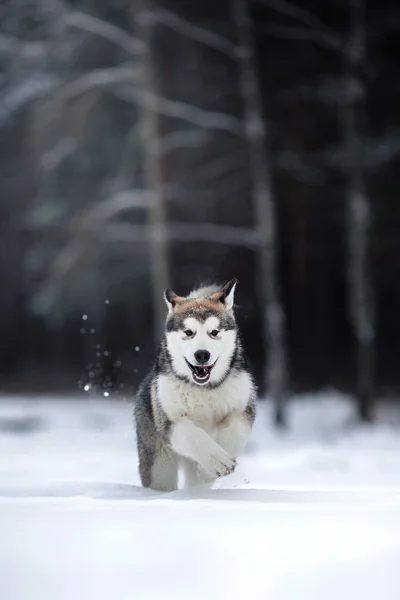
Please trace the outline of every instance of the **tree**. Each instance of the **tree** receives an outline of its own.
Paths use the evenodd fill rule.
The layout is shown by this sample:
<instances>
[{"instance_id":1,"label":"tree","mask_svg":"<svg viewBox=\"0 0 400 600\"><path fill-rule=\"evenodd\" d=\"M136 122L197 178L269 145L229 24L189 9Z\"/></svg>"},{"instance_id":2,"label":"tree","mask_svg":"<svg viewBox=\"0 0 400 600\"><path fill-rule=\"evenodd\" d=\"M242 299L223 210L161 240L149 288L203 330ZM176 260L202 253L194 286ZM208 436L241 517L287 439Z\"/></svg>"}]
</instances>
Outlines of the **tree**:
<instances>
[{"instance_id":1,"label":"tree","mask_svg":"<svg viewBox=\"0 0 400 600\"><path fill-rule=\"evenodd\" d=\"M132 21L137 24L137 32L145 47L141 65L142 70L141 87L154 97L154 103L141 105L140 110L141 147L144 158L145 186L151 193L148 210L150 229L149 237L151 286L155 325L155 335L157 340L163 330L165 319L165 304L163 298L164 291L170 284L170 274L166 233L166 218L162 153L160 113L157 106L160 100L157 88L154 64L154 50L152 40L152 27L146 21L142 14L146 11L146 0L141 0L135 3L132 17Z\"/></svg>"},{"instance_id":2,"label":"tree","mask_svg":"<svg viewBox=\"0 0 400 600\"><path fill-rule=\"evenodd\" d=\"M283 426L286 422L284 407L284 401L287 385L287 363L285 343L285 317L281 297L277 264L277 240L274 198L269 169L269 158L267 154L267 125L262 113L262 103L257 73L248 3L244 0L233 0L233 11L239 46L238 54L239 58L240 86L244 107L245 130L248 143L248 155L252 178L254 204L260 245L258 249L259 263L258 277L262 310L262 320L265 339L268 344L268 362L265 371L267 382L267 388L275 404L275 421L278 426Z\"/></svg>"},{"instance_id":3,"label":"tree","mask_svg":"<svg viewBox=\"0 0 400 600\"><path fill-rule=\"evenodd\" d=\"M360 129L362 122L363 104L365 96L365 87L362 76L365 58L365 11L364 0L350 0L350 11L351 15L350 38L347 46L346 59L348 73L347 102L343 109L343 130L348 150L347 176L348 180L348 212L349 278L349 310L358 345L357 392L360 419L371 422L374 385L374 348L375 336L374 303L370 272L370 262L369 249L372 218L370 202L367 194L363 172L363 146Z\"/></svg>"},{"instance_id":4,"label":"tree","mask_svg":"<svg viewBox=\"0 0 400 600\"><path fill-rule=\"evenodd\" d=\"M349 0L350 22L350 33L347 44L329 28L310 12L285 0L259 0L264 4L294 20L297 25L288 27L269 25L263 29L267 34L300 41L309 41L336 53L343 66L345 89L344 97L337 90L335 101L342 128L343 141L339 153L341 157L340 164L347 181L347 215L346 219L348 236L348 298L349 316L358 345L357 354L358 358L356 391L359 415L362 421L370 421L372 417L372 405L374 389L374 354L375 330L374 301L371 282L369 244L372 221L371 203L366 188L364 173L364 145L361 129L363 110L363 103L366 92L362 76L365 60L365 11L364 0Z\"/></svg>"}]
</instances>

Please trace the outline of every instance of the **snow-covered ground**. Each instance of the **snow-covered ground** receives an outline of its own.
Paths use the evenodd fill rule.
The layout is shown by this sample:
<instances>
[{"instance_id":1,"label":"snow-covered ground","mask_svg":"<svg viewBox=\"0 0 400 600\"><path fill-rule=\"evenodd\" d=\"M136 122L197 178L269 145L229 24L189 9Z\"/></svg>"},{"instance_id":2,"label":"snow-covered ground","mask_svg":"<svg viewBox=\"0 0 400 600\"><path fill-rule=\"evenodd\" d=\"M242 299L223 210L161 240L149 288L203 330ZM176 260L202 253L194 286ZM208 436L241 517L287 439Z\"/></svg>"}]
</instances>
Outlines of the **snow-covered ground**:
<instances>
[{"instance_id":1,"label":"snow-covered ground","mask_svg":"<svg viewBox=\"0 0 400 600\"><path fill-rule=\"evenodd\" d=\"M179 491L166 495L140 488L130 403L101 398L83 401L75 399L41 400L29 398L0 399L0 600L199 600L256 598L278 600L400 600L400 414L388 408L382 409L377 427L353 427L351 406L345 397L333 393L298 399L290 405L291 432L280 436L270 428L268 403L260 403L254 435L234 474L219 481L213 490L194 493Z\"/></svg>"}]
</instances>

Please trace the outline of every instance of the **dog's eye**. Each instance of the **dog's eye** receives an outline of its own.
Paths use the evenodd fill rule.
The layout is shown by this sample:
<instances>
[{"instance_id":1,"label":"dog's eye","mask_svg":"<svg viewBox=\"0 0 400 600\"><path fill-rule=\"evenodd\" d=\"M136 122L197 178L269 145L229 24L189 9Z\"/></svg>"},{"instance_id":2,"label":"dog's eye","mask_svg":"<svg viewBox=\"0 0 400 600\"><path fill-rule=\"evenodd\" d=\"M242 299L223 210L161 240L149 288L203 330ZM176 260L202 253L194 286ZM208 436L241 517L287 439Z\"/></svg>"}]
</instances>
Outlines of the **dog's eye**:
<instances>
[{"instance_id":1,"label":"dog's eye","mask_svg":"<svg viewBox=\"0 0 400 600\"><path fill-rule=\"evenodd\" d=\"M212 330L211 332L211 336L216 337L218 336L219 332L218 330Z\"/></svg>"},{"instance_id":2,"label":"dog's eye","mask_svg":"<svg viewBox=\"0 0 400 600\"><path fill-rule=\"evenodd\" d=\"M188 329L184 331L185 335L188 337L192 337L193 335L193 331Z\"/></svg>"}]
</instances>

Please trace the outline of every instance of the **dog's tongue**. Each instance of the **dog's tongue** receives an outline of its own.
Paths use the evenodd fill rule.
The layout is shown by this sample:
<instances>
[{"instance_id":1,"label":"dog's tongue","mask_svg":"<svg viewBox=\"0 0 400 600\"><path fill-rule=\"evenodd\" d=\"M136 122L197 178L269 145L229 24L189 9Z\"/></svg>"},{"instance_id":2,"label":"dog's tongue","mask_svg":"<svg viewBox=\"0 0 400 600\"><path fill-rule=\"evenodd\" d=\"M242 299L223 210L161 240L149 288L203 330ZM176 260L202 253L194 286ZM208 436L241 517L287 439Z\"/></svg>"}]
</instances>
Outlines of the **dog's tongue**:
<instances>
[{"instance_id":1,"label":"dog's tongue","mask_svg":"<svg viewBox=\"0 0 400 600\"><path fill-rule=\"evenodd\" d=\"M196 369L198 376L203 377L207 375L208 371L208 367L204 367L200 366L199 368L199 365Z\"/></svg>"}]
</instances>

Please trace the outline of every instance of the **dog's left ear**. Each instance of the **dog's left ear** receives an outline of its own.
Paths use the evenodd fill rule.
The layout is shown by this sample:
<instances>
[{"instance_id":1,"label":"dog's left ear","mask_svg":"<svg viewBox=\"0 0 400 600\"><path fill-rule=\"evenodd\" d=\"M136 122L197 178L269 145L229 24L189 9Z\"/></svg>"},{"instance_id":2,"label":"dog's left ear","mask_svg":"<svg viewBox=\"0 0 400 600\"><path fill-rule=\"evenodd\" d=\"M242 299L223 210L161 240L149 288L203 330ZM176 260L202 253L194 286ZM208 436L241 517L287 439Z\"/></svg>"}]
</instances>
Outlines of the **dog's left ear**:
<instances>
[{"instance_id":1,"label":"dog's left ear","mask_svg":"<svg viewBox=\"0 0 400 600\"><path fill-rule=\"evenodd\" d=\"M167 305L168 309L168 313L170 314L173 312L176 305L181 303L185 301L185 298L177 295L171 288L169 288L164 291L164 299Z\"/></svg>"},{"instance_id":2,"label":"dog's left ear","mask_svg":"<svg viewBox=\"0 0 400 600\"><path fill-rule=\"evenodd\" d=\"M176 293L170 288L169 288L164 291L164 299L167 305L169 314L171 314L177 301L178 297Z\"/></svg>"},{"instance_id":3,"label":"dog's left ear","mask_svg":"<svg viewBox=\"0 0 400 600\"><path fill-rule=\"evenodd\" d=\"M235 290L237 283L237 278L234 278L224 285L220 292L218 292L218 298L220 302L222 302L227 310L232 310L234 303L234 296Z\"/></svg>"}]
</instances>

